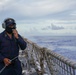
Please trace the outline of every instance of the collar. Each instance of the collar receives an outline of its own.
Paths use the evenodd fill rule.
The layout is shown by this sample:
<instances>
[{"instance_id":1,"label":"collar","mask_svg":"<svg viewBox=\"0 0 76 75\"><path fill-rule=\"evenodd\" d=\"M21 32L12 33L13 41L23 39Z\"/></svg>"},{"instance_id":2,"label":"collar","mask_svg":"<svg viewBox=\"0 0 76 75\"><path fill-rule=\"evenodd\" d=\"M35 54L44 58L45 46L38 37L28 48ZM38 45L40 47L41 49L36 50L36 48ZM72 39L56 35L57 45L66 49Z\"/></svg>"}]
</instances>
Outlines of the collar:
<instances>
[{"instance_id":1,"label":"collar","mask_svg":"<svg viewBox=\"0 0 76 75\"><path fill-rule=\"evenodd\" d=\"M2 32L4 33L4 37L7 39L12 40L13 38L12 36L12 39L10 39L6 32L7 31Z\"/></svg>"}]
</instances>

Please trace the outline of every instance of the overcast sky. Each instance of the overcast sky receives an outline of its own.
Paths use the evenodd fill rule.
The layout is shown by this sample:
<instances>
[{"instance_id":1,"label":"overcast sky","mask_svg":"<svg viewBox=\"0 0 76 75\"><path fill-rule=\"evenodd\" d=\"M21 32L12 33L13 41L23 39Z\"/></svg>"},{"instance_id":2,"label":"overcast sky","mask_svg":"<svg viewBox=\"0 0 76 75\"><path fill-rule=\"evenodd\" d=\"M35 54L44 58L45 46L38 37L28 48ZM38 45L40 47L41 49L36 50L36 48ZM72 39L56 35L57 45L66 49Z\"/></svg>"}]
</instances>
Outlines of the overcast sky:
<instances>
[{"instance_id":1,"label":"overcast sky","mask_svg":"<svg viewBox=\"0 0 76 75\"><path fill-rule=\"evenodd\" d=\"M15 19L17 24L17 28L20 34L24 35L22 36L29 35L45 35L43 34L48 35L76 35L76 0L0 0L0 24L2 24L3 20L9 17L13 18ZM1 25L0 29L0 33L3 30Z\"/></svg>"}]
</instances>

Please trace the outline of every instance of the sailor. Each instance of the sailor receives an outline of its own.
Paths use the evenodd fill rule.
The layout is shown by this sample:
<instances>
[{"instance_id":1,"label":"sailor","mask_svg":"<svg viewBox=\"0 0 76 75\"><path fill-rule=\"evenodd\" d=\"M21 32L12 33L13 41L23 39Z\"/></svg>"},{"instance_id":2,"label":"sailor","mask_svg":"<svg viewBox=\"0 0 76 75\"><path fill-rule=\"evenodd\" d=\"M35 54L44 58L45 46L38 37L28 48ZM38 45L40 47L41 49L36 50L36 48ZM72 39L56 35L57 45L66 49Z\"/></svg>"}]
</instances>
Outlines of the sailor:
<instances>
[{"instance_id":1,"label":"sailor","mask_svg":"<svg viewBox=\"0 0 76 75\"><path fill-rule=\"evenodd\" d=\"M23 50L25 49L27 44L26 43L23 38L22 38L20 34L18 34L18 32L16 28L16 23L14 19L12 18L7 18L7 20L6 18L2 24L3 29L4 27L4 31L0 33L0 70L5 66L7 67L3 70L4 71L0 73L0 75L22 75L21 61L20 63L20 61L17 56L19 55L19 51L20 49ZM12 60L14 58L16 57L17 57L17 58L12 61L9 60Z\"/></svg>"}]
</instances>

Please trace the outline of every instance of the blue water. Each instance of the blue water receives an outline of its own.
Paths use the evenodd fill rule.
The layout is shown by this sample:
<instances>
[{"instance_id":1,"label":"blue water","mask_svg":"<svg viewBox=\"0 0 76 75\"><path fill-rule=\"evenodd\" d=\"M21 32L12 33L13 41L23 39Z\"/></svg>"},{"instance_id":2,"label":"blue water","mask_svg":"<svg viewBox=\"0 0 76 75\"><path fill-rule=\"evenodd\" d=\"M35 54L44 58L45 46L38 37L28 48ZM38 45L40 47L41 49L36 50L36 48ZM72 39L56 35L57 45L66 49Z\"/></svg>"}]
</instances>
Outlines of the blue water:
<instances>
[{"instance_id":1,"label":"blue water","mask_svg":"<svg viewBox=\"0 0 76 75\"><path fill-rule=\"evenodd\" d=\"M49 49L53 50L53 51L58 53L72 60L76 61L76 36L33 36L29 38L31 39L31 40L39 45L43 47L47 47Z\"/></svg>"}]
</instances>

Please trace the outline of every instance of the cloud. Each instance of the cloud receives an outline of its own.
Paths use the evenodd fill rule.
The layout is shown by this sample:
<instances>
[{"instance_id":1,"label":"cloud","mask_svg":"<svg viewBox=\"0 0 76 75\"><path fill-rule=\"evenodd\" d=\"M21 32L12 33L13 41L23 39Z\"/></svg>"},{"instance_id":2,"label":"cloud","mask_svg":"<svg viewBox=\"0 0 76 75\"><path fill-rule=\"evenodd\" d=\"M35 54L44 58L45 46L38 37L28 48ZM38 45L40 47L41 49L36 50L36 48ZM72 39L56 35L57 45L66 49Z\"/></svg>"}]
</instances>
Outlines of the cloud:
<instances>
[{"instance_id":1,"label":"cloud","mask_svg":"<svg viewBox=\"0 0 76 75\"><path fill-rule=\"evenodd\" d=\"M53 24L51 24L52 28L52 30L58 30L63 29L65 28L61 26L57 26Z\"/></svg>"},{"instance_id":2,"label":"cloud","mask_svg":"<svg viewBox=\"0 0 76 75\"><path fill-rule=\"evenodd\" d=\"M47 16L48 14L52 14L50 15L54 14L64 11L69 10L71 6L73 6L75 1L73 0L72 2L67 0L68 1L64 0L65 1L57 0L33 0L31 1L29 0L29 2L25 0L19 1L21 0L17 1L19 0L4 0L2 1L3 7L3 12L7 12L3 14L6 14L9 16L13 15L14 16L18 16L16 17L20 16L22 19L23 16L29 18L39 18L40 16L40 18L44 16ZM9 12L9 15L7 13ZM9 5L10 3L10 7Z\"/></svg>"},{"instance_id":3,"label":"cloud","mask_svg":"<svg viewBox=\"0 0 76 75\"><path fill-rule=\"evenodd\" d=\"M76 17L76 11L74 11L69 15L74 16Z\"/></svg>"},{"instance_id":4,"label":"cloud","mask_svg":"<svg viewBox=\"0 0 76 75\"><path fill-rule=\"evenodd\" d=\"M1 24L5 18L10 17L14 18L16 21L18 25L18 29L23 32L25 32L27 29L27 32L30 32L30 28L31 26L32 32L34 32L34 28L33 30L32 28L36 27L35 28L36 31L37 27L39 31L44 30L50 29L53 30L60 30L67 29L71 29L73 30L75 26L76 28L76 15L75 17L76 13L76 0L62 0L64 1L60 0L0 0L0 18ZM52 23L55 24L51 26L50 24ZM73 28L70 27L74 26L73 27ZM42 28L44 29L41 29Z\"/></svg>"},{"instance_id":5,"label":"cloud","mask_svg":"<svg viewBox=\"0 0 76 75\"><path fill-rule=\"evenodd\" d=\"M40 29L44 30L51 30L52 29L51 26L48 26Z\"/></svg>"},{"instance_id":6,"label":"cloud","mask_svg":"<svg viewBox=\"0 0 76 75\"><path fill-rule=\"evenodd\" d=\"M47 26L41 29L44 30L59 30L64 29L64 27L55 25L52 23L51 26Z\"/></svg>"}]
</instances>

